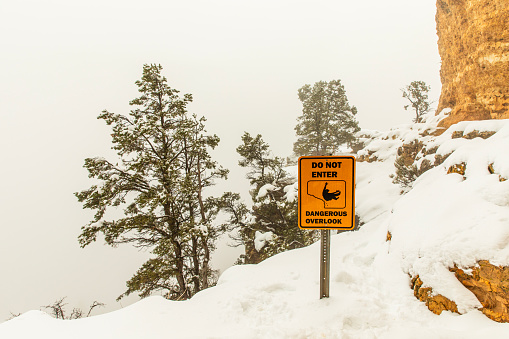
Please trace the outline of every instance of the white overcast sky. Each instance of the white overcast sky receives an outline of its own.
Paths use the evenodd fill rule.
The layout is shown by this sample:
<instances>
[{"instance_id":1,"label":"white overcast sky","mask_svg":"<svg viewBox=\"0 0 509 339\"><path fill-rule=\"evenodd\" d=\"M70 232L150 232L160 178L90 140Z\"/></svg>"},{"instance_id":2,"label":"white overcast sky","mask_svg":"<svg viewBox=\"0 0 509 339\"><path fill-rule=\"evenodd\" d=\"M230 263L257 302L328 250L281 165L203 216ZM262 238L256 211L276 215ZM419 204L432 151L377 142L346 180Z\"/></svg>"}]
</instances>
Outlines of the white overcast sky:
<instances>
[{"instance_id":1,"label":"white overcast sky","mask_svg":"<svg viewBox=\"0 0 509 339\"><path fill-rule=\"evenodd\" d=\"M260 0L254 1L232 0L154 0L136 1L90 0L84 1L60 0L0 1L0 313L0 322L8 317L10 312L22 312L48 304L66 295L70 305L86 308L93 300L106 302L109 310L122 307L113 300L124 291L125 282L148 256L127 247L109 249L100 242L81 250L76 240L81 228L91 218L92 212L83 210L72 193L86 188L91 184L82 165L85 157L111 156L109 130L97 117L103 109L127 114L130 100L137 96L135 81L140 78L143 63L160 63L171 86L195 97L189 111L207 117L207 130L223 140L215 155L220 163L231 170L231 179L223 189L247 192L247 184L237 166L236 148L244 131L262 134L277 156L290 156L295 138L293 129L302 107L297 95L298 88L322 80L341 79L351 104L358 107L361 128L386 130L395 125L412 121L413 113L405 111L400 89L414 80L423 80L432 86L431 99L438 100L440 88L439 71L440 66L435 25L435 1L431 0L347 0ZM236 259L225 251L221 256Z\"/></svg>"}]
</instances>

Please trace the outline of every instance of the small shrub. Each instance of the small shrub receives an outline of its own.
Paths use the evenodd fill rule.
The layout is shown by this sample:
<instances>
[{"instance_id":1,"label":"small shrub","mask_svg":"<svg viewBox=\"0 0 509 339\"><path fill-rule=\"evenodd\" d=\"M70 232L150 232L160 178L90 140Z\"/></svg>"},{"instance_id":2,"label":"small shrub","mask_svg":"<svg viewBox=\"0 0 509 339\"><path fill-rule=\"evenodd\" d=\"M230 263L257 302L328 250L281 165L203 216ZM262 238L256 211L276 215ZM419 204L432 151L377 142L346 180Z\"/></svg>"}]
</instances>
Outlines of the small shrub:
<instances>
[{"instance_id":1,"label":"small shrub","mask_svg":"<svg viewBox=\"0 0 509 339\"><path fill-rule=\"evenodd\" d=\"M419 167L414 164L408 165L405 164L405 159L402 155L396 159L395 164L396 170L396 174L393 178L393 183L398 184L403 187L403 192L407 191L412 185L415 180L421 175L428 170L434 167L429 160L426 159L422 161Z\"/></svg>"}]
</instances>

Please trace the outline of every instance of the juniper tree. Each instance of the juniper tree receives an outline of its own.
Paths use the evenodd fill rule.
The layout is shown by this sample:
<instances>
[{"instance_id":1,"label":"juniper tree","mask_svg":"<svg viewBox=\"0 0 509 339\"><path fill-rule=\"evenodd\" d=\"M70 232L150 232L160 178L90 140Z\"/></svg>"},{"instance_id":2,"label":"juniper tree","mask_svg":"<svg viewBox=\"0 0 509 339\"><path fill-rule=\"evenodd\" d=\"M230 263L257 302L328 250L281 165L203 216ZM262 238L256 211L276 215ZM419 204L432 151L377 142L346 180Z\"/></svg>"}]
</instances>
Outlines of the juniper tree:
<instances>
[{"instance_id":1,"label":"juniper tree","mask_svg":"<svg viewBox=\"0 0 509 339\"><path fill-rule=\"evenodd\" d=\"M312 86L307 84L298 90L298 96L303 106L302 115L297 118L298 122L295 128L298 138L293 147L295 154L299 156L310 155L320 155L333 154L337 152L340 146L345 144L350 145L356 140L355 135L360 129L356 120L357 108L349 104L344 87L339 80L333 80L329 82L321 81L317 82Z\"/></svg>"},{"instance_id":2,"label":"juniper tree","mask_svg":"<svg viewBox=\"0 0 509 339\"><path fill-rule=\"evenodd\" d=\"M211 253L214 249L217 238L224 230L213 225L212 221L218 212L217 199L204 197L203 191L218 178L226 178L227 170L219 167L209 154L209 150L217 146L219 139L216 135L206 135L204 119L187 113L187 105L193 100L190 94L179 96L179 91L170 87L165 77L161 75L162 66L158 65L144 65L142 79L135 82L141 95L130 102L133 108L128 115L116 114L105 110L97 117L112 127L112 147L117 153L118 159L111 161L98 157L85 159L85 166L91 178L95 178L98 183L83 191L75 193L84 208L96 210L93 220L83 227L79 239L82 248L97 240L98 234L103 234L105 242L112 246L125 243L141 248L148 248L153 255L134 275L127 283L127 290L119 298L137 291L142 298L157 290L165 291L170 299L186 299L211 284L214 273L209 264ZM109 219L106 213L109 207L123 206L123 218Z\"/></svg>"},{"instance_id":3,"label":"juniper tree","mask_svg":"<svg viewBox=\"0 0 509 339\"><path fill-rule=\"evenodd\" d=\"M410 106L414 109L416 116L413 122L420 123L422 119L423 114L427 113L430 109L431 103L428 98L428 92L430 91L431 87L427 85L424 81L413 81L407 86L401 90L403 98L405 98L411 103L403 107L407 110Z\"/></svg>"},{"instance_id":4,"label":"juniper tree","mask_svg":"<svg viewBox=\"0 0 509 339\"><path fill-rule=\"evenodd\" d=\"M286 192L297 180L286 172L284 159L272 156L268 145L259 133L255 138L246 132L242 137L242 143L236 150L242 158L239 162L239 165L250 169L247 176L251 185L250 193L253 204L250 210L241 202L239 195L231 194L224 195L222 200L223 208L230 213L229 225L235 227L237 236L233 238L240 244L245 245L245 252L242 263L257 263L270 256L286 250L311 244L314 239L311 232L301 230L297 224L297 200L287 199ZM263 233L272 232L273 240L269 242L262 248L255 248L255 235L257 231Z\"/></svg>"}]
</instances>

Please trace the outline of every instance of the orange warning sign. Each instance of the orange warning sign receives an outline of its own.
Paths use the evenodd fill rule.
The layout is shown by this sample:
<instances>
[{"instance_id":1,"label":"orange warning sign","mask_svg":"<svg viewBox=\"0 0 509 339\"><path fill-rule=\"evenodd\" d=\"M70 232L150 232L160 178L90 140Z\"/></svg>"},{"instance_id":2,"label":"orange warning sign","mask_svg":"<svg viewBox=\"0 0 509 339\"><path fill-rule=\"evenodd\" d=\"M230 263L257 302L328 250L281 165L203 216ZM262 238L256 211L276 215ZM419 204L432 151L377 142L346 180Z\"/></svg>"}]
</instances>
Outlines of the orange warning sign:
<instances>
[{"instance_id":1,"label":"orange warning sign","mask_svg":"<svg viewBox=\"0 0 509 339\"><path fill-rule=\"evenodd\" d=\"M299 158L298 165L299 194L298 201L298 211L299 227L303 229L329 229L352 230L355 228L355 158L352 156L310 156Z\"/></svg>"}]
</instances>

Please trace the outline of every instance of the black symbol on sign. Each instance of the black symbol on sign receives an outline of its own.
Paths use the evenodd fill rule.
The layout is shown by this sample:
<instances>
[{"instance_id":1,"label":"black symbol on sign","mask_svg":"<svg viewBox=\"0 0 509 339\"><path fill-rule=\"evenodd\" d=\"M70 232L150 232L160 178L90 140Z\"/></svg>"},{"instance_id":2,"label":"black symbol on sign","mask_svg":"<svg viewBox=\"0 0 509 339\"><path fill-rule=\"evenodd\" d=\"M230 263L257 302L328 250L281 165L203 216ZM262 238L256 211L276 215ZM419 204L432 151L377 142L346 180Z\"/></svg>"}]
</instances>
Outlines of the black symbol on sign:
<instances>
[{"instance_id":1,"label":"black symbol on sign","mask_svg":"<svg viewBox=\"0 0 509 339\"><path fill-rule=\"evenodd\" d=\"M346 182L343 180L311 180L307 182L307 194L323 202L324 204L324 208L341 209L346 207L346 196L347 198Z\"/></svg>"},{"instance_id":2,"label":"black symbol on sign","mask_svg":"<svg viewBox=\"0 0 509 339\"><path fill-rule=\"evenodd\" d=\"M337 200L339 196L342 193L338 190L337 190L334 192L329 192L328 188L327 190L327 185L328 183L326 182L324 187L322 193L323 198L327 201L333 200Z\"/></svg>"}]
</instances>

